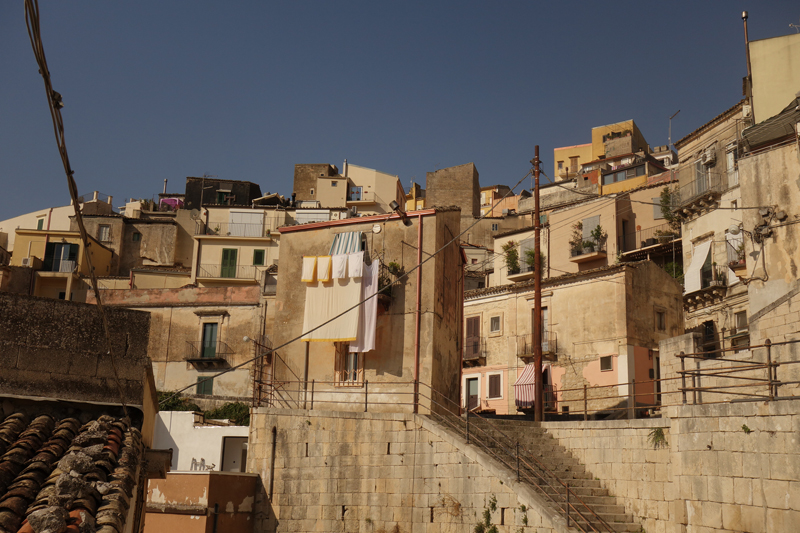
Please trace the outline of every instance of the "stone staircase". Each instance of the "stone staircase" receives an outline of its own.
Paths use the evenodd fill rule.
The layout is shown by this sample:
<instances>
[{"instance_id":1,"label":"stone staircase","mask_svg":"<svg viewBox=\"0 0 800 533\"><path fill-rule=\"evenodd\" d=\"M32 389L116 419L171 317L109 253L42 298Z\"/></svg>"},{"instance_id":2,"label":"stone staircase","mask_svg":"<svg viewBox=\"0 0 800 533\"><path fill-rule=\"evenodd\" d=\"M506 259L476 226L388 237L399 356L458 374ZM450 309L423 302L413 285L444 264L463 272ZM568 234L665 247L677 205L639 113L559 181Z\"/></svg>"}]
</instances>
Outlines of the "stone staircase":
<instances>
[{"instance_id":1,"label":"stone staircase","mask_svg":"<svg viewBox=\"0 0 800 533\"><path fill-rule=\"evenodd\" d=\"M601 483L590 475L584 466L550 435L532 422L500 419L483 419L476 416L469 416L469 441L493 456L516 474L517 470L516 444L519 443L519 467L520 481L525 482L541 495L553 509L566 516L567 484L571 490L569 515L571 530L590 532L639 532L641 528ZM438 422L457 430L466 438L466 420L450 416L434 415Z\"/></svg>"}]
</instances>

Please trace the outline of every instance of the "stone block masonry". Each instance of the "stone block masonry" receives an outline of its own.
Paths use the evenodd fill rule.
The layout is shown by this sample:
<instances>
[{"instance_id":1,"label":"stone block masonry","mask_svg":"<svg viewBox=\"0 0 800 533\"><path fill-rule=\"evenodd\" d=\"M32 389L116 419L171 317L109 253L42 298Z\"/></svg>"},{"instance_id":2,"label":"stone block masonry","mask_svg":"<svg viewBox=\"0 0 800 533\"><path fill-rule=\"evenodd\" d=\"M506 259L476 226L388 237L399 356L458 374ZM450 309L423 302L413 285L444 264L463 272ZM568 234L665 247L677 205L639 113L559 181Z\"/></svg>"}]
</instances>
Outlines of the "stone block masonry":
<instances>
[{"instance_id":1,"label":"stone block masonry","mask_svg":"<svg viewBox=\"0 0 800 533\"><path fill-rule=\"evenodd\" d=\"M758 533L797 532L800 527L800 399L769 402L749 402L669 407L665 419L582 422L551 422L541 424L598 478L638 520L647 533ZM661 429L665 442L656 444L652 436L655 429Z\"/></svg>"},{"instance_id":2,"label":"stone block masonry","mask_svg":"<svg viewBox=\"0 0 800 533\"><path fill-rule=\"evenodd\" d=\"M472 532L486 509L499 532L546 533L568 531L564 519L550 510L528 486L517 483L514 475L485 453L471 446L425 417L409 414L346 413L260 408L252 412L247 471L259 473L264 490L256 500L256 530L266 532L324 531L417 533Z\"/></svg>"}]
</instances>

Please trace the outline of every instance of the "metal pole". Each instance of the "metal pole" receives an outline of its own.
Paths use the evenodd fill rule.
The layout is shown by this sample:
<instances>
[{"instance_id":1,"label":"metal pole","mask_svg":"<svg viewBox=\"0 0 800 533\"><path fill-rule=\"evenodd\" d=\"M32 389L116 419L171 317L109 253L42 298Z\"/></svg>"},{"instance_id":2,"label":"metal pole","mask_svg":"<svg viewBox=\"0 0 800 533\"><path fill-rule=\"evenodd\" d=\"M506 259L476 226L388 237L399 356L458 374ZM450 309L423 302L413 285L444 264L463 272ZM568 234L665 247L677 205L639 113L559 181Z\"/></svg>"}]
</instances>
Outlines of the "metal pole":
<instances>
[{"instance_id":1,"label":"metal pole","mask_svg":"<svg viewBox=\"0 0 800 533\"><path fill-rule=\"evenodd\" d=\"M468 445L470 441L469 436L469 413L470 415L469 407L467 407L466 414L466 442Z\"/></svg>"},{"instance_id":2,"label":"metal pole","mask_svg":"<svg viewBox=\"0 0 800 533\"><path fill-rule=\"evenodd\" d=\"M746 49L747 75L747 80L746 95L751 111L751 116L754 116L752 92L752 83L751 62L749 46L748 27L747 28L748 12L743 10L742 14L742 18L744 26L744 34ZM753 123L755 123L754 119Z\"/></svg>"},{"instance_id":3,"label":"metal pole","mask_svg":"<svg viewBox=\"0 0 800 533\"><path fill-rule=\"evenodd\" d=\"M570 484L566 483L566 524L568 528L570 527L569 500L569 485Z\"/></svg>"},{"instance_id":4,"label":"metal pole","mask_svg":"<svg viewBox=\"0 0 800 533\"><path fill-rule=\"evenodd\" d=\"M770 401L774 400L775 394L773 384L773 370L771 354L771 342L768 338L765 342L766 350L767 366L768 376L768 396Z\"/></svg>"},{"instance_id":5,"label":"metal pole","mask_svg":"<svg viewBox=\"0 0 800 533\"><path fill-rule=\"evenodd\" d=\"M417 254L416 298L415 323L415 340L414 393L414 402L413 411L415 414L419 412L419 379L420 357L421 314L421 308L422 260L423 238L423 218L420 214L417 218L418 223Z\"/></svg>"},{"instance_id":6,"label":"metal pole","mask_svg":"<svg viewBox=\"0 0 800 533\"><path fill-rule=\"evenodd\" d=\"M584 384L583 388L583 392L584 414L584 421L588 421L588 400L587 389L587 385Z\"/></svg>"},{"instance_id":7,"label":"metal pole","mask_svg":"<svg viewBox=\"0 0 800 533\"><path fill-rule=\"evenodd\" d=\"M696 374L693 370L692 375L692 383L693 401L693 405L697 405L697 395Z\"/></svg>"},{"instance_id":8,"label":"metal pole","mask_svg":"<svg viewBox=\"0 0 800 533\"><path fill-rule=\"evenodd\" d=\"M535 199L534 220L535 233L534 238L535 255L534 262L534 308L533 331L534 355L534 415L535 421L543 421L544 416L543 393L542 357L541 288L541 230L539 184L540 169L539 146L535 145L535 157L531 162L534 167L534 195Z\"/></svg>"},{"instance_id":9,"label":"metal pole","mask_svg":"<svg viewBox=\"0 0 800 533\"><path fill-rule=\"evenodd\" d=\"M687 403L686 388L685 364L684 351L681 351L679 356L681 363L681 378L682 386L681 384L682 392L682 403L685 404Z\"/></svg>"},{"instance_id":10,"label":"metal pole","mask_svg":"<svg viewBox=\"0 0 800 533\"><path fill-rule=\"evenodd\" d=\"M631 379L631 389L629 399L629 419L636 419L636 390L635 379Z\"/></svg>"},{"instance_id":11,"label":"metal pole","mask_svg":"<svg viewBox=\"0 0 800 533\"><path fill-rule=\"evenodd\" d=\"M516 445L516 460L517 478L517 482L520 482L520 463L519 446L519 442L517 442Z\"/></svg>"},{"instance_id":12,"label":"metal pole","mask_svg":"<svg viewBox=\"0 0 800 533\"><path fill-rule=\"evenodd\" d=\"M364 405L364 412L368 412L368 380L365 380L365 386Z\"/></svg>"},{"instance_id":13,"label":"metal pole","mask_svg":"<svg viewBox=\"0 0 800 533\"><path fill-rule=\"evenodd\" d=\"M313 410L314 401L314 397L315 381L316 380L312 379L311 392L310 410Z\"/></svg>"}]
</instances>

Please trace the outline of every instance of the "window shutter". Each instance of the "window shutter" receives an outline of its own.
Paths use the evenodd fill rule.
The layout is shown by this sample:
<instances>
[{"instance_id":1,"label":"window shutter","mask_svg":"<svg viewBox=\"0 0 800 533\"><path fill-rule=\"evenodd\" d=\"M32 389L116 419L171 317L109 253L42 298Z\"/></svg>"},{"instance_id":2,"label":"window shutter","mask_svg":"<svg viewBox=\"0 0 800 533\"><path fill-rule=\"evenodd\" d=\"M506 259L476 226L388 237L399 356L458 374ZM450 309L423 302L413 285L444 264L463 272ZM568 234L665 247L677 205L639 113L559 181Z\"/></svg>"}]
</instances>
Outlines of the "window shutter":
<instances>
[{"instance_id":1,"label":"window shutter","mask_svg":"<svg viewBox=\"0 0 800 533\"><path fill-rule=\"evenodd\" d=\"M661 197L655 197L657 198L652 198L653 208L654 209L653 214L654 220L664 219L661 207Z\"/></svg>"},{"instance_id":2,"label":"window shutter","mask_svg":"<svg viewBox=\"0 0 800 533\"><path fill-rule=\"evenodd\" d=\"M501 376L498 374L494 374L489 376L489 398L497 398L501 397Z\"/></svg>"},{"instance_id":3,"label":"window shutter","mask_svg":"<svg viewBox=\"0 0 800 533\"><path fill-rule=\"evenodd\" d=\"M600 223L600 215L587 218L582 221L583 229L583 240L591 240L591 233Z\"/></svg>"}]
</instances>

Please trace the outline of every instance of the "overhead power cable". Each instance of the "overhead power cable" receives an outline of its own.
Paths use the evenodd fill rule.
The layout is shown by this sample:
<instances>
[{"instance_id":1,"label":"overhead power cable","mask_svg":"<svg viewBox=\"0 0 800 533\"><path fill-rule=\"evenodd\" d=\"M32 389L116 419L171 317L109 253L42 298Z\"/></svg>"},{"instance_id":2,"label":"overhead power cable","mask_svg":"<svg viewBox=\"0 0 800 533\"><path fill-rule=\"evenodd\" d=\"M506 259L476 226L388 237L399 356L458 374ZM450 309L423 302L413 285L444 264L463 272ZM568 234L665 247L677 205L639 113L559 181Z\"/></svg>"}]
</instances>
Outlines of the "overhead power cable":
<instances>
[{"instance_id":1,"label":"overhead power cable","mask_svg":"<svg viewBox=\"0 0 800 533\"><path fill-rule=\"evenodd\" d=\"M233 371L267 355L283 348L300 340L307 335L323 327L362 305L370 299L375 297L379 294L387 292L393 285L403 283L415 271L442 252L453 243L459 241L460 237L469 231L489 214L531 174L530 170L511 188L484 214L475 218L474 222L437 250L394 281L373 295L367 297L344 311L315 327L308 330L276 347L267 350L243 362L210 376L200 379L177 390L162 399L159 403L161 405L165 404L185 390Z\"/></svg>"},{"instance_id":2,"label":"overhead power cable","mask_svg":"<svg viewBox=\"0 0 800 533\"><path fill-rule=\"evenodd\" d=\"M59 152L66 175L68 188L84 250L84 259L88 270L96 300L96 306L101 317L106 343L106 348L111 364L119 399L126 416L128 415L126 404L113 351L109 324L105 308L102 303L96 275L92 263L90 250L91 246L81 214L77 187L73 176L74 172L71 168L65 142L64 128L60 110L63 106L61 94L53 90L41 37L38 0L25 0L25 11L26 23L29 37L38 66L44 82L47 99Z\"/></svg>"}]
</instances>

